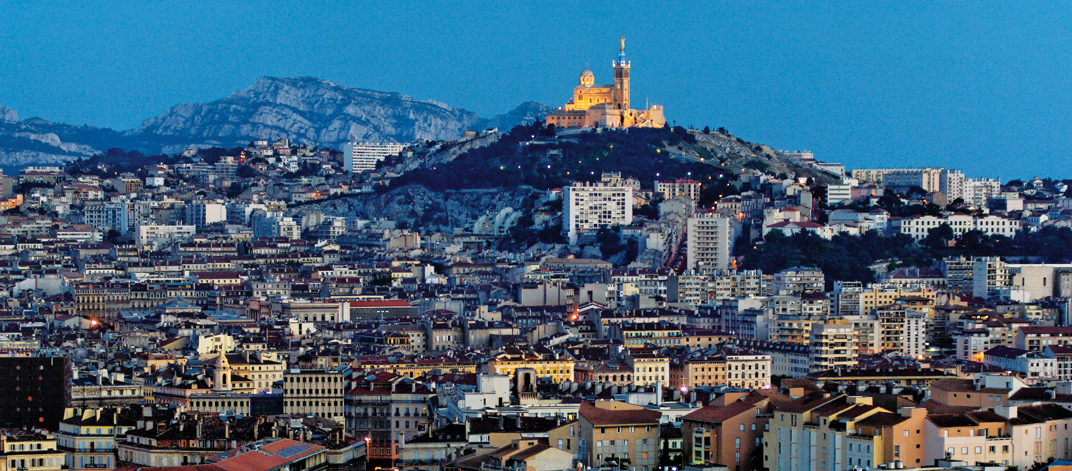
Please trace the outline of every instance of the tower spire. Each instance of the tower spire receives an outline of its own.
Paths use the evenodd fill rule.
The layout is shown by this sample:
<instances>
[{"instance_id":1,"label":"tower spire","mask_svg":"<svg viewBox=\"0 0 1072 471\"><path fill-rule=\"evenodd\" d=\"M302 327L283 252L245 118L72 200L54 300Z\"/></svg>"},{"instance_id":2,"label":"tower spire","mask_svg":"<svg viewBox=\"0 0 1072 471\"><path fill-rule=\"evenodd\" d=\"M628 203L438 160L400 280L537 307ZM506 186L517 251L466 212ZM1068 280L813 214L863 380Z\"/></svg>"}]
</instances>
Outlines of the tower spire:
<instances>
[{"instance_id":1,"label":"tower spire","mask_svg":"<svg viewBox=\"0 0 1072 471\"><path fill-rule=\"evenodd\" d=\"M625 44L624 37L623 35L620 39L620 54L624 55L624 50Z\"/></svg>"}]
</instances>

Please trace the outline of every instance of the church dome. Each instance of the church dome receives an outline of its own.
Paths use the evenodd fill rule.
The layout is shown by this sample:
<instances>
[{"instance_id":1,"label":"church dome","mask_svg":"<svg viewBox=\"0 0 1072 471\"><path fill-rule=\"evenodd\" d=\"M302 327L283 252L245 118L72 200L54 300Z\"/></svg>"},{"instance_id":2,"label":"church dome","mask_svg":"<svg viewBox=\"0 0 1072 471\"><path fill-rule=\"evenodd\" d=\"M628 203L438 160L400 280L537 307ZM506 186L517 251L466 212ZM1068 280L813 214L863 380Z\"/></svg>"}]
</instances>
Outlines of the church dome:
<instances>
[{"instance_id":1,"label":"church dome","mask_svg":"<svg viewBox=\"0 0 1072 471\"><path fill-rule=\"evenodd\" d=\"M594 85L594 75L592 71L586 67L580 75L579 80L580 85L587 87L590 87Z\"/></svg>"}]
</instances>

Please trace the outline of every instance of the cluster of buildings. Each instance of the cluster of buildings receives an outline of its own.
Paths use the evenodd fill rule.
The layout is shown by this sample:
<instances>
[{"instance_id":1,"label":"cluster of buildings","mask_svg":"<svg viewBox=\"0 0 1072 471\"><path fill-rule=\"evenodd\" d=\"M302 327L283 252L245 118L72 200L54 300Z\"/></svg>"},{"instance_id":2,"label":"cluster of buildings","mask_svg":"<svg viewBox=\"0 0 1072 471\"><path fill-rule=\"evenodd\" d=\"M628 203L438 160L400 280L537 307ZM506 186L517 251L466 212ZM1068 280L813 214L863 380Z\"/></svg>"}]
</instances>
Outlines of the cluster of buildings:
<instances>
[{"instance_id":1,"label":"cluster of buildings","mask_svg":"<svg viewBox=\"0 0 1072 471\"><path fill-rule=\"evenodd\" d=\"M972 212L897 218L881 209L825 208L805 178L779 177L744 168L734 184L740 191L701 206L704 184L688 178L644 181L609 170L599 180L538 192L534 215L512 207L457 221L451 231L322 212L310 203L373 191L393 176L377 162L409 151L399 144L349 144L344 153L257 141L221 156L190 150L177 159L123 171L112 165L29 169L17 177L0 177L5 207L0 228L0 469L148 469L191 470L363 469L504 471L624 470L1001 469L1072 457L1072 265L1018 259L950 257L931 268L879 268L874 284L832 279L816 267L792 267L773 273L739 269L734 247L776 232L832 234L877 231L923 239L937 226L1002 235L1072 222L1072 200L1033 181L1016 190L969 179L949 169L861 170L827 189L827 204L873 201L892 191L907 204L967 205ZM598 87L587 70L566 109L546 119L563 127L662 126L661 108L629 108L629 66L622 45L612 86ZM531 216L532 225L555 228L566 243L543 242L511 252L496 242ZM633 259L600 251L605 247L636 247Z\"/></svg>"}]
</instances>

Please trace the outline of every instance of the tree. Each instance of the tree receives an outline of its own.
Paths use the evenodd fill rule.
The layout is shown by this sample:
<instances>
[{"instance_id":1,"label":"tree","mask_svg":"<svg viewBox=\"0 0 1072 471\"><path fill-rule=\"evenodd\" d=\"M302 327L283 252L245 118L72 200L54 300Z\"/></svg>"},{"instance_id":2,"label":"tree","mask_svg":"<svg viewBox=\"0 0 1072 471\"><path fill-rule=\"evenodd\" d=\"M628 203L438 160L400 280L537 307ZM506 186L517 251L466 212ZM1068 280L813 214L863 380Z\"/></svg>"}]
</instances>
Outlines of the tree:
<instances>
[{"instance_id":1,"label":"tree","mask_svg":"<svg viewBox=\"0 0 1072 471\"><path fill-rule=\"evenodd\" d=\"M704 127L702 131L704 135L710 134L710 130L709 126L704 126Z\"/></svg>"},{"instance_id":2,"label":"tree","mask_svg":"<svg viewBox=\"0 0 1072 471\"><path fill-rule=\"evenodd\" d=\"M1037 461L1032 464L1026 471L1040 471L1045 468L1050 464L1054 462L1057 459L1051 455L1046 461L1042 462Z\"/></svg>"},{"instance_id":3,"label":"tree","mask_svg":"<svg viewBox=\"0 0 1072 471\"><path fill-rule=\"evenodd\" d=\"M242 184L238 182L232 182L228 188L226 195L229 198L235 198L242 194L244 188Z\"/></svg>"},{"instance_id":4,"label":"tree","mask_svg":"<svg viewBox=\"0 0 1072 471\"><path fill-rule=\"evenodd\" d=\"M954 234L952 228L946 222L937 227L930 229L927 235L922 241L922 245L934 251L944 250L948 248L948 243L954 239Z\"/></svg>"},{"instance_id":5,"label":"tree","mask_svg":"<svg viewBox=\"0 0 1072 471\"><path fill-rule=\"evenodd\" d=\"M620 235L617 231L606 228L600 228L596 236L596 241L599 245L601 253L604 258L608 258L620 252L625 248L621 241Z\"/></svg>"}]
</instances>

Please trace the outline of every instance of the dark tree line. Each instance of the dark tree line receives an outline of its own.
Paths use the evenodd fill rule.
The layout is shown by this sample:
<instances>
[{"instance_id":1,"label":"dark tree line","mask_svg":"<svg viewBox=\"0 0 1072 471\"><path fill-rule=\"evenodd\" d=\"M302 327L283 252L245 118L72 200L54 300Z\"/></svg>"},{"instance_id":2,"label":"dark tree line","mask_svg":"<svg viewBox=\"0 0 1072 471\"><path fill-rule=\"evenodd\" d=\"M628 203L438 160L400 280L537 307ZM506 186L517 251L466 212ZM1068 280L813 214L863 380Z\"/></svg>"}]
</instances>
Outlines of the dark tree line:
<instances>
[{"instance_id":1,"label":"dark tree line","mask_svg":"<svg viewBox=\"0 0 1072 471\"><path fill-rule=\"evenodd\" d=\"M746 244L743 248L738 245L736 253L744 255L742 266L747 269L760 269L767 273L774 273L793 266L815 266L821 268L826 276L829 290L834 280L870 282L875 280L875 274L869 266L879 262L887 262L901 266L930 267L946 256L984 256L1025 257L1046 263L1072 263L1072 229L1065 227L1045 227L1035 231L1021 231L1013 237L989 236L979 231L967 231L959 237L953 237L953 231L948 225L933 228L926 237L918 242L903 234L884 235L872 230L859 236L839 234L828 240L809 232L803 232L788 236L777 230L770 232L763 242L748 246L744 239L737 242Z\"/></svg>"}]
</instances>

